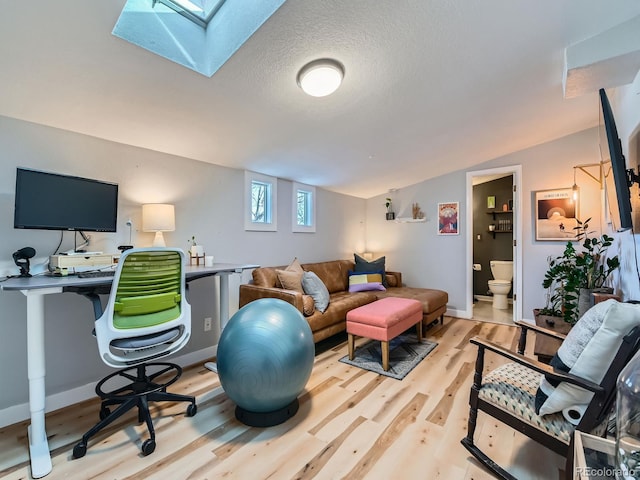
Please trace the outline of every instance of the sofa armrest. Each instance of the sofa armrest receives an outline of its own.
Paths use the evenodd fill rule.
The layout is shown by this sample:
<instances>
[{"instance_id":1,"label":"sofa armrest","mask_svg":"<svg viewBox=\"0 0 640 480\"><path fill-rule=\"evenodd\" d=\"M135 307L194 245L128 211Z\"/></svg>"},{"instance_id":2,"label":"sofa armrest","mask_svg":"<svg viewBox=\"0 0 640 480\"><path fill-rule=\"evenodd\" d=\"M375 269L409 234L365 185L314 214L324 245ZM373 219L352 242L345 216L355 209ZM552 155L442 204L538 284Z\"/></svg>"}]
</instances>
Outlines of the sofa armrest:
<instances>
[{"instance_id":1,"label":"sofa armrest","mask_svg":"<svg viewBox=\"0 0 640 480\"><path fill-rule=\"evenodd\" d=\"M402 281L402 276L401 272L389 271L385 271L386 276L388 277L392 276L396 278L396 282L398 283L392 286L396 287L401 287L403 286ZM388 283L390 283L388 278Z\"/></svg>"},{"instance_id":2,"label":"sofa armrest","mask_svg":"<svg viewBox=\"0 0 640 480\"><path fill-rule=\"evenodd\" d=\"M239 308L255 300L263 298L275 298L280 299L292 305L302 313L303 311L303 298L302 293L296 291L273 287L266 287L249 284L241 284L239 288Z\"/></svg>"}]
</instances>

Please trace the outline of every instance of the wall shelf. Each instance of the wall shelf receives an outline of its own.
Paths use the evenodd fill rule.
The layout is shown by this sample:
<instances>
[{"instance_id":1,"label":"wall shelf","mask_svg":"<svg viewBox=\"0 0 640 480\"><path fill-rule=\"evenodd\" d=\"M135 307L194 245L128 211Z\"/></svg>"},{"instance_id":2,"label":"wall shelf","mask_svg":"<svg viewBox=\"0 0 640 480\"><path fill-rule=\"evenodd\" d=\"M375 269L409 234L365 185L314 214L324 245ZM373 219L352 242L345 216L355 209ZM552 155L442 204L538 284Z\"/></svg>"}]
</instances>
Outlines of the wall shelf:
<instances>
[{"instance_id":1,"label":"wall shelf","mask_svg":"<svg viewBox=\"0 0 640 480\"><path fill-rule=\"evenodd\" d=\"M487 229L488 233L494 234L493 235L494 240L495 238L496 233L513 233L513 230L511 229L507 230L488 230Z\"/></svg>"},{"instance_id":2,"label":"wall shelf","mask_svg":"<svg viewBox=\"0 0 640 480\"><path fill-rule=\"evenodd\" d=\"M416 219L409 217L399 217L395 219L396 224L397 223L423 223L427 221L427 219L426 218Z\"/></svg>"},{"instance_id":3,"label":"wall shelf","mask_svg":"<svg viewBox=\"0 0 640 480\"><path fill-rule=\"evenodd\" d=\"M513 210L501 211L503 210L497 210L493 211L487 211L486 213L493 216L494 221L496 219L496 215L501 214L512 214L513 212Z\"/></svg>"}]
</instances>

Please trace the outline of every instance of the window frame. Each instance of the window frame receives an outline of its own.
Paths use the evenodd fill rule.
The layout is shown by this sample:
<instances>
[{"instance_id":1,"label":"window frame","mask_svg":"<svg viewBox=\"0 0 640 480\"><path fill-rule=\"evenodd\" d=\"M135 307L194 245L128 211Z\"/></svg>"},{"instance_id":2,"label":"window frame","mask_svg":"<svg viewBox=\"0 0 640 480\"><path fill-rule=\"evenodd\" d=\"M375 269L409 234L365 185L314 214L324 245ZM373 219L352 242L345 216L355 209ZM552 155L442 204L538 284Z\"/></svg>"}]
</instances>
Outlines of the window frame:
<instances>
[{"instance_id":1,"label":"window frame","mask_svg":"<svg viewBox=\"0 0 640 480\"><path fill-rule=\"evenodd\" d=\"M296 182L293 182L292 189L292 232L297 233L315 233L316 231L317 208L316 191L316 187ZM298 224L298 192L305 192L310 197L310 201L308 202L311 211L309 212L310 222L308 225L302 225Z\"/></svg>"},{"instance_id":2,"label":"window frame","mask_svg":"<svg viewBox=\"0 0 640 480\"><path fill-rule=\"evenodd\" d=\"M245 197L244 212L244 226L246 231L277 231L277 178L253 172L245 171L245 178L244 193ZM269 185L269 197L266 201L267 217L270 221L260 222L253 222L253 183L263 183Z\"/></svg>"}]
</instances>

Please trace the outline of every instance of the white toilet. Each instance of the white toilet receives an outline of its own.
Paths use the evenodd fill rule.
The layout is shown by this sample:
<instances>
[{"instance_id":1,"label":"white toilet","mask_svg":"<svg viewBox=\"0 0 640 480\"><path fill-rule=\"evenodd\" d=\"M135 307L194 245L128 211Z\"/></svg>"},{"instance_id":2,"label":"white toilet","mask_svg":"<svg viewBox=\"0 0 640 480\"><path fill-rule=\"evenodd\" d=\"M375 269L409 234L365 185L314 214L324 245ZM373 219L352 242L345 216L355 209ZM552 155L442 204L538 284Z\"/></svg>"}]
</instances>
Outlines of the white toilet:
<instances>
[{"instance_id":1,"label":"white toilet","mask_svg":"<svg viewBox=\"0 0 640 480\"><path fill-rule=\"evenodd\" d=\"M508 308L507 296L511 289L511 283L513 276L513 261L506 261L492 260L490 263L492 274L494 279L488 281L489 290L493 293L493 308L503 310Z\"/></svg>"}]
</instances>

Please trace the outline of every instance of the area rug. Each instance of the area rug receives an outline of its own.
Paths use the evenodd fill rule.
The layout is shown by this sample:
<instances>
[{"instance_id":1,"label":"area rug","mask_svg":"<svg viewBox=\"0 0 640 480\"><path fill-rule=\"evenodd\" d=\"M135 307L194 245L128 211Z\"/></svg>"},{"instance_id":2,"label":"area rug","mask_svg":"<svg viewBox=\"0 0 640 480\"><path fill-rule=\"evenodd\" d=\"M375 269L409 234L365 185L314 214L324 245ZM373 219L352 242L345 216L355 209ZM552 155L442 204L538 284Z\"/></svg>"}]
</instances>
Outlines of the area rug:
<instances>
[{"instance_id":1,"label":"area rug","mask_svg":"<svg viewBox=\"0 0 640 480\"><path fill-rule=\"evenodd\" d=\"M381 342L372 340L355 349L355 355L353 360L349 360L348 354L338 361L396 379L401 380L433 350L438 344L424 339L419 343L415 334L408 334L404 333L390 341L389 350L389 371L384 371L382 367L381 346Z\"/></svg>"}]
</instances>

